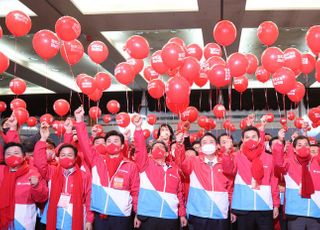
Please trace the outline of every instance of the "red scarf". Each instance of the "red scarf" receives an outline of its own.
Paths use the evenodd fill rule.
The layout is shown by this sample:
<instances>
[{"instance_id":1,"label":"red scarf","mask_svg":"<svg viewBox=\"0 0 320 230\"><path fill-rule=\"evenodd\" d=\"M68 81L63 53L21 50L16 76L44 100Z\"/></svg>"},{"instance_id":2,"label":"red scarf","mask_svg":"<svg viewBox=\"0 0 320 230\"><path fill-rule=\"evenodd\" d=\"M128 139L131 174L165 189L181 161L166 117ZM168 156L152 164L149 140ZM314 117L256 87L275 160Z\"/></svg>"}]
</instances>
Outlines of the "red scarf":
<instances>
[{"instance_id":1,"label":"red scarf","mask_svg":"<svg viewBox=\"0 0 320 230\"><path fill-rule=\"evenodd\" d=\"M121 154L117 157L111 158L110 157L107 153L105 157L106 161L107 167L109 174L110 179L112 178L120 164L123 159L123 156Z\"/></svg>"},{"instance_id":2,"label":"red scarf","mask_svg":"<svg viewBox=\"0 0 320 230\"><path fill-rule=\"evenodd\" d=\"M309 170L308 165L310 162L311 157L310 155L306 157L302 157L298 155L297 154L297 159L300 164L301 164L302 168L302 177L301 186L301 197L304 198L309 198L310 200L311 194L312 194L316 191L314 191L314 186L312 178Z\"/></svg>"},{"instance_id":3,"label":"red scarf","mask_svg":"<svg viewBox=\"0 0 320 230\"><path fill-rule=\"evenodd\" d=\"M262 154L263 148L264 147L260 142L257 147L254 149L249 149L244 143L242 146L242 150L247 159L252 162L251 168L251 172L253 177L257 182L259 184L261 184L261 182L264 176L264 170L262 162L260 159L260 155Z\"/></svg>"},{"instance_id":4,"label":"red scarf","mask_svg":"<svg viewBox=\"0 0 320 230\"><path fill-rule=\"evenodd\" d=\"M84 202L82 198L83 196L83 183L81 171L77 165L75 167L75 172L73 172L73 186L71 194L71 201L73 205L72 218L72 230L77 230L83 228L83 206ZM60 166L58 166L57 170L53 178L52 178L48 209L47 216L47 221L46 230L56 230L57 212L58 203L61 195L64 182L63 168ZM64 185L67 186L69 185Z\"/></svg>"},{"instance_id":5,"label":"red scarf","mask_svg":"<svg viewBox=\"0 0 320 230\"><path fill-rule=\"evenodd\" d=\"M7 229L12 226L13 227L14 216L15 204L15 195L16 179L29 172L29 167L25 161L20 168L16 171L14 172L10 172L10 168L8 166L4 168L3 174L3 180L0 187L0 229Z\"/></svg>"}]
</instances>

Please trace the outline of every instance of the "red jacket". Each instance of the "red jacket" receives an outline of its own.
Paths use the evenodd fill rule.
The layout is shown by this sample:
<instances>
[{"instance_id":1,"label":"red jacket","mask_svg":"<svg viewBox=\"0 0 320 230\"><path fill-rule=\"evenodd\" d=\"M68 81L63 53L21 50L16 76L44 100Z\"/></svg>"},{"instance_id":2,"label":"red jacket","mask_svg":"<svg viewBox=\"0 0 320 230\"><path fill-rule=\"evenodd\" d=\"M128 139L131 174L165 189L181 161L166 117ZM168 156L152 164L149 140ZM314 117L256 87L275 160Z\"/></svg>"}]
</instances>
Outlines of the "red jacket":
<instances>
[{"instance_id":1,"label":"red jacket","mask_svg":"<svg viewBox=\"0 0 320 230\"><path fill-rule=\"evenodd\" d=\"M154 160L148 156L144 135L142 130L140 131L135 131L134 136L136 163L140 172L140 186L138 206L138 215L169 219L175 219L179 216L186 216L183 191L183 187L179 173L179 168L174 165L168 165L166 170Z\"/></svg>"},{"instance_id":2,"label":"red jacket","mask_svg":"<svg viewBox=\"0 0 320 230\"><path fill-rule=\"evenodd\" d=\"M29 166L29 172L16 179L15 194L15 214L14 219L15 217L14 223L16 229L34 229L36 221L36 204L34 203L41 202L45 202L48 197L48 188L46 183L44 179L40 175L38 171L35 167ZM35 187L31 187L29 179L32 176L39 176L39 184ZM3 171L8 166L0 165L0 184L2 183L3 177Z\"/></svg>"},{"instance_id":3,"label":"red jacket","mask_svg":"<svg viewBox=\"0 0 320 230\"><path fill-rule=\"evenodd\" d=\"M46 142L38 141L36 144L34 151L34 164L39 170L41 174L49 183L50 188L50 182L55 174L58 167L54 166L48 164L46 154ZM91 179L89 175L82 171L83 185L83 192L82 196L84 201L85 209L86 222L91 222L92 224L94 218L93 214L90 210L91 183ZM74 171L70 170L67 172L68 170L63 169L63 174L65 175L64 180L62 191L67 194L72 194L73 180ZM57 211L57 226L65 226L69 222L65 215L60 216L59 213L64 211L59 207ZM69 204L68 207L64 208L63 207L72 219L72 209ZM46 223L46 215L47 207L46 207L43 215L42 222ZM62 223L65 221L67 223Z\"/></svg>"},{"instance_id":4,"label":"red jacket","mask_svg":"<svg viewBox=\"0 0 320 230\"><path fill-rule=\"evenodd\" d=\"M132 205L135 213L137 209L137 205L139 188L139 178L138 169L134 162L127 159L123 159L112 178L109 178L109 172L103 156L93 148L90 142L86 128L85 122L76 123L77 134L79 141L79 145L92 168L91 170L92 178L92 187L91 210L98 212L98 213L115 216L131 216Z\"/></svg>"}]
</instances>

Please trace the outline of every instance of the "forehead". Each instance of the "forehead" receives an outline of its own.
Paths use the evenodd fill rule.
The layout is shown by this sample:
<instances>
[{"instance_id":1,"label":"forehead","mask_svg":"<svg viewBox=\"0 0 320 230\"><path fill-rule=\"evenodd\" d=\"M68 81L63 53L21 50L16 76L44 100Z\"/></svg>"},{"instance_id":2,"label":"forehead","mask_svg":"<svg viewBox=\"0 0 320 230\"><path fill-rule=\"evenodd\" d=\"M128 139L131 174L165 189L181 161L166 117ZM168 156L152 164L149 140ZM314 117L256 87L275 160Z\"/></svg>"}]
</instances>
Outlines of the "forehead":
<instances>
[{"instance_id":1,"label":"forehead","mask_svg":"<svg viewBox=\"0 0 320 230\"><path fill-rule=\"evenodd\" d=\"M227 135L222 136L220 137L220 141L224 141L232 139Z\"/></svg>"},{"instance_id":2,"label":"forehead","mask_svg":"<svg viewBox=\"0 0 320 230\"><path fill-rule=\"evenodd\" d=\"M160 130L161 131L170 131L168 127L169 126L162 126Z\"/></svg>"},{"instance_id":3,"label":"forehead","mask_svg":"<svg viewBox=\"0 0 320 230\"><path fill-rule=\"evenodd\" d=\"M6 153L10 152L15 153L22 153L22 151L20 147L16 146L12 146L8 148L7 148L5 152Z\"/></svg>"},{"instance_id":4,"label":"forehead","mask_svg":"<svg viewBox=\"0 0 320 230\"><path fill-rule=\"evenodd\" d=\"M160 148L165 149L165 146L164 145L160 143L155 143L157 144L154 144L153 148L158 148L156 147Z\"/></svg>"},{"instance_id":5,"label":"forehead","mask_svg":"<svg viewBox=\"0 0 320 230\"><path fill-rule=\"evenodd\" d=\"M211 136L207 135L208 136L204 136L201 140L201 143L206 142L210 142L214 141L215 143L215 139Z\"/></svg>"},{"instance_id":6,"label":"forehead","mask_svg":"<svg viewBox=\"0 0 320 230\"><path fill-rule=\"evenodd\" d=\"M309 145L308 142L308 140L306 139L300 139L298 140L297 141L297 145Z\"/></svg>"},{"instance_id":7,"label":"forehead","mask_svg":"<svg viewBox=\"0 0 320 230\"><path fill-rule=\"evenodd\" d=\"M112 135L108 137L107 140L108 141L121 141L120 137L116 135Z\"/></svg>"},{"instance_id":8,"label":"forehead","mask_svg":"<svg viewBox=\"0 0 320 230\"><path fill-rule=\"evenodd\" d=\"M253 130L249 130L245 132L244 135L245 136L257 136L258 135L257 131Z\"/></svg>"},{"instance_id":9,"label":"forehead","mask_svg":"<svg viewBox=\"0 0 320 230\"><path fill-rule=\"evenodd\" d=\"M73 148L69 147L65 147L61 149L60 154L70 154L70 153L74 154L74 152Z\"/></svg>"}]
</instances>

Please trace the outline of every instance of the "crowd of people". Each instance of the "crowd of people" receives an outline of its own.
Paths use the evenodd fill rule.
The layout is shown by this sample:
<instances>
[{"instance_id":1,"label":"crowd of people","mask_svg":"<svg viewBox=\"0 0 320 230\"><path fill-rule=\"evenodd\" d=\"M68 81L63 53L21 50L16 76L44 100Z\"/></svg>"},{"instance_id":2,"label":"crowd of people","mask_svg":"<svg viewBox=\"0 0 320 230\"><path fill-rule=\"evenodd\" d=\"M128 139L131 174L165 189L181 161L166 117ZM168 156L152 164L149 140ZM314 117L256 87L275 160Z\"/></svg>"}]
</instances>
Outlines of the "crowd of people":
<instances>
[{"instance_id":1,"label":"crowd of people","mask_svg":"<svg viewBox=\"0 0 320 230\"><path fill-rule=\"evenodd\" d=\"M40 123L39 133L20 142L19 131L16 118L12 115L2 122L0 154L0 229L58 229L87 230L96 229L125 230L129 229L166 230L184 229L197 230L207 230L211 229L224 230L234 229L243 230L270 230L275 229L288 230L320 230L320 163L319 146L315 140L307 137L305 133L294 132L289 140L285 139L285 129L280 129L277 136L272 137L265 132L266 116L262 116L259 128L255 126L255 118L252 114L247 117L247 127L242 130L240 143L234 143L231 133L223 133L217 137L209 131L191 144L189 136L189 125L187 121L174 132L169 124L160 124L157 138L147 143L142 130L142 117L138 114L133 115L132 122L135 127L132 140L128 133L122 134L115 130L106 132L98 126L93 126L90 133L84 121L84 110L81 105L74 113L74 120L68 117L64 123L66 131L62 142L57 145L50 139L50 124L44 122Z\"/></svg>"}]
</instances>

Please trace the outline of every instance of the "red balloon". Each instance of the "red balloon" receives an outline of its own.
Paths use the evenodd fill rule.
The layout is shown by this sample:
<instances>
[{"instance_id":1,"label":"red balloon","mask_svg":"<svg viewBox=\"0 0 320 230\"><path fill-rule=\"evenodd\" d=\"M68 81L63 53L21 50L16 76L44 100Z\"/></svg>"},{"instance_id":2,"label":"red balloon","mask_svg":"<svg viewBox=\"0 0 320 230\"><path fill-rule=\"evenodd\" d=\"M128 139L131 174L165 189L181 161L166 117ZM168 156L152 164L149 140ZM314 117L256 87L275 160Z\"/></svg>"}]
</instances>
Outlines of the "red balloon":
<instances>
[{"instance_id":1,"label":"red balloon","mask_svg":"<svg viewBox=\"0 0 320 230\"><path fill-rule=\"evenodd\" d=\"M126 85L128 85L134 81L135 75L133 71L133 67L129 64L125 62L122 62L117 65L114 71L114 75L119 83Z\"/></svg>"},{"instance_id":2,"label":"red balloon","mask_svg":"<svg viewBox=\"0 0 320 230\"><path fill-rule=\"evenodd\" d=\"M123 128L127 127L130 123L130 117L127 113L123 112L116 115L116 121L117 125Z\"/></svg>"},{"instance_id":3,"label":"red balloon","mask_svg":"<svg viewBox=\"0 0 320 230\"><path fill-rule=\"evenodd\" d=\"M163 47L162 51L161 56L164 64L168 67L172 69L174 69L182 65L184 61L185 56L185 52L182 46L179 45L175 43L168 43Z\"/></svg>"},{"instance_id":4,"label":"red balloon","mask_svg":"<svg viewBox=\"0 0 320 230\"><path fill-rule=\"evenodd\" d=\"M95 76L95 80L96 86L99 90L103 91L108 89L111 85L111 78L109 74L104 72L98 72Z\"/></svg>"},{"instance_id":5,"label":"red balloon","mask_svg":"<svg viewBox=\"0 0 320 230\"><path fill-rule=\"evenodd\" d=\"M202 49L199 45L194 43L195 44L192 44L188 45L186 49L187 51L186 55L192 57L196 58L199 62L201 60L203 53Z\"/></svg>"},{"instance_id":6,"label":"red balloon","mask_svg":"<svg viewBox=\"0 0 320 230\"><path fill-rule=\"evenodd\" d=\"M115 114L119 112L120 110L120 105L118 101L114 100L110 100L107 104L107 109L111 114Z\"/></svg>"},{"instance_id":7,"label":"red balloon","mask_svg":"<svg viewBox=\"0 0 320 230\"><path fill-rule=\"evenodd\" d=\"M66 130L64 126L64 121L60 120L55 120L54 122L53 120L52 127L54 129L54 133L58 136L62 136L65 132Z\"/></svg>"},{"instance_id":8,"label":"red balloon","mask_svg":"<svg viewBox=\"0 0 320 230\"><path fill-rule=\"evenodd\" d=\"M296 82L294 73L291 69L284 67L282 67L273 74L272 78L272 82L276 91L282 94L286 94L295 87Z\"/></svg>"},{"instance_id":9,"label":"red balloon","mask_svg":"<svg viewBox=\"0 0 320 230\"><path fill-rule=\"evenodd\" d=\"M259 66L256 71L255 73L257 80L258 80L263 83L267 82L270 78L270 74L263 66Z\"/></svg>"},{"instance_id":10,"label":"red balloon","mask_svg":"<svg viewBox=\"0 0 320 230\"><path fill-rule=\"evenodd\" d=\"M315 107L315 108L310 109L308 113L308 116L310 120L314 123L318 123L320 120L320 109L319 107Z\"/></svg>"},{"instance_id":11,"label":"red balloon","mask_svg":"<svg viewBox=\"0 0 320 230\"><path fill-rule=\"evenodd\" d=\"M52 115L47 113L48 114L45 114L40 117L40 123L45 122L49 125L51 125L53 121L54 120Z\"/></svg>"},{"instance_id":12,"label":"red balloon","mask_svg":"<svg viewBox=\"0 0 320 230\"><path fill-rule=\"evenodd\" d=\"M32 44L35 51L40 57L46 61L47 61L55 56L56 56L59 51L60 45L58 37L51 31L49 30L39 30L33 37Z\"/></svg>"},{"instance_id":13,"label":"red balloon","mask_svg":"<svg viewBox=\"0 0 320 230\"><path fill-rule=\"evenodd\" d=\"M287 124L287 119L285 117L281 117L283 118L280 118L279 123L280 121L280 124L284 126L285 125Z\"/></svg>"},{"instance_id":14,"label":"red balloon","mask_svg":"<svg viewBox=\"0 0 320 230\"><path fill-rule=\"evenodd\" d=\"M197 134L198 138L201 138L203 135L204 137L205 131L204 129L200 129Z\"/></svg>"},{"instance_id":15,"label":"red balloon","mask_svg":"<svg viewBox=\"0 0 320 230\"><path fill-rule=\"evenodd\" d=\"M274 22L270 21L265 21L261 23L258 28L257 33L258 38L261 43L267 46L269 46L275 43L278 37L279 33L277 25Z\"/></svg>"},{"instance_id":16,"label":"red balloon","mask_svg":"<svg viewBox=\"0 0 320 230\"><path fill-rule=\"evenodd\" d=\"M283 52L279 48L275 47L270 47L266 49L265 50L262 54L261 58L261 62L264 67L268 72L273 73L275 72L283 66L284 64Z\"/></svg>"},{"instance_id":17,"label":"red balloon","mask_svg":"<svg viewBox=\"0 0 320 230\"><path fill-rule=\"evenodd\" d=\"M207 74L204 70L204 69L201 68L199 74L194 80L194 82L197 86L202 87L208 82L208 79Z\"/></svg>"},{"instance_id":18,"label":"red balloon","mask_svg":"<svg viewBox=\"0 0 320 230\"><path fill-rule=\"evenodd\" d=\"M302 129L302 128L304 121L302 118L299 117L295 119L294 124L297 129Z\"/></svg>"},{"instance_id":19,"label":"red balloon","mask_svg":"<svg viewBox=\"0 0 320 230\"><path fill-rule=\"evenodd\" d=\"M194 80L198 75L199 77L200 65L197 59L193 57L186 57L184 63L179 70L180 75L188 80L188 81L191 87L192 83L193 85Z\"/></svg>"},{"instance_id":20,"label":"red balloon","mask_svg":"<svg viewBox=\"0 0 320 230\"><path fill-rule=\"evenodd\" d=\"M179 68L174 68L176 69L168 69L167 74L169 77L173 77L177 76L181 77L179 73L178 75Z\"/></svg>"},{"instance_id":21,"label":"red balloon","mask_svg":"<svg viewBox=\"0 0 320 230\"><path fill-rule=\"evenodd\" d=\"M30 17L28 15L21 11L15 10L16 11L12 11L6 15L5 22L6 26L10 32L12 34L17 37L24 36L29 33L30 30L32 25Z\"/></svg>"},{"instance_id":22,"label":"red balloon","mask_svg":"<svg viewBox=\"0 0 320 230\"><path fill-rule=\"evenodd\" d=\"M188 82L185 78L179 77L174 77L170 79L169 80L166 85L166 96L170 98L170 102L174 104L180 104L184 102L185 102L186 98L189 98L190 92L190 86Z\"/></svg>"},{"instance_id":23,"label":"red balloon","mask_svg":"<svg viewBox=\"0 0 320 230\"><path fill-rule=\"evenodd\" d=\"M172 102L170 97L166 97L166 105L171 112L176 114L180 114L185 111L185 110L189 105L189 97L185 98L185 100L180 103L174 103Z\"/></svg>"},{"instance_id":24,"label":"red balloon","mask_svg":"<svg viewBox=\"0 0 320 230\"><path fill-rule=\"evenodd\" d=\"M292 121L293 120L295 119L295 113L292 111L290 111L289 113L288 111L287 118Z\"/></svg>"},{"instance_id":25,"label":"red balloon","mask_svg":"<svg viewBox=\"0 0 320 230\"><path fill-rule=\"evenodd\" d=\"M142 61L144 60L131 58L127 60L127 63L131 65L133 69L133 71L135 75L139 74L142 70L144 66L144 62Z\"/></svg>"},{"instance_id":26,"label":"red balloon","mask_svg":"<svg viewBox=\"0 0 320 230\"><path fill-rule=\"evenodd\" d=\"M311 27L310 27L306 34L306 42L308 46L317 57L320 51L320 25L315 25Z\"/></svg>"},{"instance_id":27,"label":"red balloon","mask_svg":"<svg viewBox=\"0 0 320 230\"><path fill-rule=\"evenodd\" d=\"M305 86L303 84L299 82L295 82L295 84L294 88L287 93L288 98L293 102L297 103L301 101L303 98L305 94Z\"/></svg>"},{"instance_id":28,"label":"red balloon","mask_svg":"<svg viewBox=\"0 0 320 230\"><path fill-rule=\"evenodd\" d=\"M235 77L233 82L235 90L240 93L244 92L247 89L248 85L248 80L246 76L242 76L238 77Z\"/></svg>"},{"instance_id":29,"label":"red balloon","mask_svg":"<svg viewBox=\"0 0 320 230\"><path fill-rule=\"evenodd\" d=\"M23 79L19 78L14 78L10 81L9 86L11 90L14 94L19 95L23 94L25 91L27 86L25 81Z\"/></svg>"},{"instance_id":30,"label":"red balloon","mask_svg":"<svg viewBox=\"0 0 320 230\"><path fill-rule=\"evenodd\" d=\"M220 65L216 65L209 70L208 73L208 77L211 84L218 88L224 87L230 84L231 82L231 77L229 69L225 68L227 67L223 65L218 64Z\"/></svg>"},{"instance_id":31,"label":"red balloon","mask_svg":"<svg viewBox=\"0 0 320 230\"><path fill-rule=\"evenodd\" d=\"M101 109L99 107L95 106L91 107L89 110L89 114L90 118L94 119L98 119L101 115Z\"/></svg>"},{"instance_id":32,"label":"red balloon","mask_svg":"<svg viewBox=\"0 0 320 230\"><path fill-rule=\"evenodd\" d=\"M209 131L215 128L216 127L216 123L215 122L213 119L208 119L207 122L205 129Z\"/></svg>"},{"instance_id":33,"label":"red balloon","mask_svg":"<svg viewBox=\"0 0 320 230\"><path fill-rule=\"evenodd\" d=\"M205 59L208 59L212 57L221 57L222 55L222 50L220 46L218 44L214 43L208 43L204 48L204 55Z\"/></svg>"},{"instance_id":34,"label":"red balloon","mask_svg":"<svg viewBox=\"0 0 320 230\"><path fill-rule=\"evenodd\" d=\"M28 111L24 108L20 107L21 108L17 108L13 110L13 112L18 122L18 123L20 126L28 120L29 116L29 115Z\"/></svg>"},{"instance_id":35,"label":"red balloon","mask_svg":"<svg viewBox=\"0 0 320 230\"><path fill-rule=\"evenodd\" d=\"M54 102L53 109L57 115L58 114L59 116L63 116L65 115L69 112L70 108L70 106L69 102L64 99L59 99Z\"/></svg>"},{"instance_id":36,"label":"red balloon","mask_svg":"<svg viewBox=\"0 0 320 230\"><path fill-rule=\"evenodd\" d=\"M37 122L37 121L36 117L31 116L31 118L30 116L27 120L27 124L29 127L33 127L36 126Z\"/></svg>"},{"instance_id":37,"label":"red balloon","mask_svg":"<svg viewBox=\"0 0 320 230\"><path fill-rule=\"evenodd\" d=\"M89 100L91 100L96 102L100 100L103 94L103 92L99 89L94 89L96 90L92 93L87 96L91 99Z\"/></svg>"},{"instance_id":38,"label":"red balloon","mask_svg":"<svg viewBox=\"0 0 320 230\"><path fill-rule=\"evenodd\" d=\"M193 133L189 135L190 139L191 144L192 143L196 141L198 137L197 134L198 133Z\"/></svg>"},{"instance_id":39,"label":"red balloon","mask_svg":"<svg viewBox=\"0 0 320 230\"><path fill-rule=\"evenodd\" d=\"M186 120L187 120L191 123L197 120L199 113L197 109L198 108L192 107L194 106L189 106L182 114L182 116L186 118Z\"/></svg>"},{"instance_id":40,"label":"red balloon","mask_svg":"<svg viewBox=\"0 0 320 230\"><path fill-rule=\"evenodd\" d=\"M147 41L144 37L137 35L133 35L135 36L131 36L126 42L125 48L127 52L132 58L139 59L143 59L147 57L148 57L150 49Z\"/></svg>"},{"instance_id":41,"label":"red balloon","mask_svg":"<svg viewBox=\"0 0 320 230\"><path fill-rule=\"evenodd\" d=\"M304 53L306 54L302 54L301 62L301 66L300 68L302 73L307 74L311 73L314 69L315 68L316 60L314 56L308 53Z\"/></svg>"},{"instance_id":42,"label":"red balloon","mask_svg":"<svg viewBox=\"0 0 320 230\"><path fill-rule=\"evenodd\" d=\"M3 30L1 26L0 27L0 40L2 38L3 34Z\"/></svg>"},{"instance_id":43,"label":"red balloon","mask_svg":"<svg viewBox=\"0 0 320 230\"><path fill-rule=\"evenodd\" d=\"M150 132L148 129L144 129L143 132L143 134L146 140L147 139L149 138L151 133Z\"/></svg>"},{"instance_id":44,"label":"red balloon","mask_svg":"<svg viewBox=\"0 0 320 230\"><path fill-rule=\"evenodd\" d=\"M220 119L225 117L226 113L226 111L225 107L221 104L216 104L213 109L213 114L214 114L216 118Z\"/></svg>"},{"instance_id":45,"label":"red balloon","mask_svg":"<svg viewBox=\"0 0 320 230\"><path fill-rule=\"evenodd\" d=\"M147 81L150 81L158 78L159 77L159 73L155 71L152 67L153 66L148 66L144 69L143 73L144 77Z\"/></svg>"},{"instance_id":46,"label":"red balloon","mask_svg":"<svg viewBox=\"0 0 320 230\"><path fill-rule=\"evenodd\" d=\"M168 43L176 43L176 44L181 46L184 47L186 46L184 41L182 41L184 40L178 37L174 37L170 39L169 39Z\"/></svg>"},{"instance_id":47,"label":"red balloon","mask_svg":"<svg viewBox=\"0 0 320 230\"><path fill-rule=\"evenodd\" d=\"M87 49L88 54L92 61L98 64L100 64L104 62L107 58L109 54L109 52L108 48L103 42L99 41L92 41L88 47L88 51Z\"/></svg>"},{"instance_id":48,"label":"red balloon","mask_svg":"<svg viewBox=\"0 0 320 230\"><path fill-rule=\"evenodd\" d=\"M244 130L247 126L247 120L246 119L242 119L240 122L239 126L241 130Z\"/></svg>"},{"instance_id":49,"label":"red balloon","mask_svg":"<svg viewBox=\"0 0 320 230\"><path fill-rule=\"evenodd\" d=\"M238 77L243 75L246 73L248 65L248 61L245 55L237 52L230 55L227 61L227 65L230 70L230 73L232 77Z\"/></svg>"},{"instance_id":50,"label":"red balloon","mask_svg":"<svg viewBox=\"0 0 320 230\"><path fill-rule=\"evenodd\" d=\"M70 16L63 16L58 19L55 25L55 30L59 38L64 41L71 41L78 38L81 32L81 26L79 22L74 18Z\"/></svg>"},{"instance_id":51,"label":"red balloon","mask_svg":"<svg viewBox=\"0 0 320 230\"><path fill-rule=\"evenodd\" d=\"M205 116L199 116L198 120L198 124L201 128L205 128L208 122L208 118Z\"/></svg>"},{"instance_id":52,"label":"red balloon","mask_svg":"<svg viewBox=\"0 0 320 230\"><path fill-rule=\"evenodd\" d=\"M270 123L274 121L274 114L270 113L269 113L267 114L266 115L266 121Z\"/></svg>"},{"instance_id":53,"label":"red balloon","mask_svg":"<svg viewBox=\"0 0 320 230\"><path fill-rule=\"evenodd\" d=\"M155 124L157 120L157 116L153 114L151 114L147 116L147 121L150 125L154 125Z\"/></svg>"},{"instance_id":54,"label":"red balloon","mask_svg":"<svg viewBox=\"0 0 320 230\"><path fill-rule=\"evenodd\" d=\"M25 110L27 106L25 101L21 99L17 98L15 99L13 99L10 103L10 109L13 110L17 108L25 108Z\"/></svg>"},{"instance_id":55,"label":"red balloon","mask_svg":"<svg viewBox=\"0 0 320 230\"><path fill-rule=\"evenodd\" d=\"M108 124L112 119L113 118L109 115L107 114L103 116L103 120L105 124Z\"/></svg>"},{"instance_id":56,"label":"red balloon","mask_svg":"<svg viewBox=\"0 0 320 230\"><path fill-rule=\"evenodd\" d=\"M84 51L84 50L83 46L81 42L75 39L75 40L70 41L66 42L62 42L61 45L60 49L60 53L62 57L67 64L72 65L77 64L81 59L83 55Z\"/></svg>"},{"instance_id":57,"label":"red balloon","mask_svg":"<svg viewBox=\"0 0 320 230\"><path fill-rule=\"evenodd\" d=\"M89 75L82 73L83 74L78 74L76 78L76 83L79 88L80 88L80 83L82 78L87 77L91 77Z\"/></svg>"},{"instance_id":58,"label":"red balloon","mask_svg":"<svg viewBox=\"0 0 320 230\"><path fill-rule=\"evenodd\" d=\"M152 67L156 72L160 74L164 74L168 71L168 67L165 65L161 56L162 52L162 50L158 50L152 54L150 62Z\"/></svg>"},{"instance_id":59,"label":"red balloon","mask_svg":"<svg viewBox=\"0 0 320 230\"><path fill-rule=\"evenodd\" d=\"M226 20L222 20L217 23L214 28L213 33L214 40L219 44L223 46L228 46L232 44L235 40L237 35L237 31L235 25L230 21Z\"/></svg>"},{"instance_id":60,"label":"red balloon","mask_svg":"<svg viewBox=\"0 0 320 230\"><path fill-rule=\"evenodd\" d=\"M5 55L1 52L0 53L0 74L1 74L7 70L10 64L10 62L7 56Z\"/></svg>"},{"instance_id":61,"label":"red balloon","mask_svg":"<svg viewBox=\"0 0 320 230\"><path fill-rule=\"evenodd\" d=\"M220 57L214 56L212 57L211 57L207 60L204 63L202 67L209 69L215 66L216 65L220 64L221 65L226 65L226 62Z\"/></svg>"},{"instance_id":62,"label":"red balloon","mask_svg":"<svg viewBox=\"0 0 320 230\"><path fill-rule=\"evenodd\" d=\"M302 60L302 56L299 50L295 48L289 48L284 51L284 66L289 68L294 71L299 71L301 66Z\"/></svg>"},{"instance_id":63,"label":"red balloon","mask_svg":"<svg viewBox=\"0 0 320 230\"><path fill-rule=\"evenodd\" d=\"M0 113L4 112L7 108L7 106L5 102L1 101L0 102Z\"/></svg>"},{"instance_id":64,"label":"red balloon","mask_svg":"<svg viewBox=\"0 0 320 230\"><path fill-rule=\"evenodd\" d=\"M95 79L90 76L80 76L79 83L79 87L84 94L88 95L92 93L96 90L96 86Z\"/></svg>"},{"instance_id":65,"label":"red balloon","mask_svg":"<svg viewBox=\"0 0 320 230\"><path fill-rule=\"evenodd\" d=\"M148 84L148 92L152 98L158 99L161 98L164 94L165 90L165 86L163 82L159 79L153 79L155 80L151 80Z\"/></svg>"},{"instance_id":66,"label":"red balloon","mask_svg":"<svg viewBox=\"0 0 320 230\"><path fill-rule=\"evenodd\" d=\"M223 124L223 128L227 130L231 129L230 128L231 123L232 124L230 120L228 119L224 121Z\"/></svg>"},{"instance_id":67,"label":"red balloon","mask_svg":"<svg viewBox=\"0 0 320 230\"><path fill-rule=\"evenodd\" d=\"M249 74L254 74L256 71L259 64L259 60L258 59L254 54L249 53L245 55L248 61L248 65L246 73L247 72Z\"/></svg>"},{"instance_id":68,"label":"red balloon","mask_svg":"<svg viewBox=\"0 0 320 230\"><path fill-rule=\"evenodd\" d=\"M158 139L158 129L154 129L152 135L154 139Z\"/></svg>"}]
</instances>

